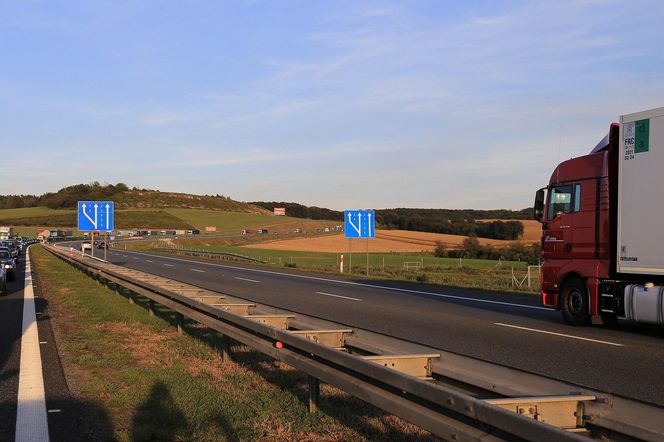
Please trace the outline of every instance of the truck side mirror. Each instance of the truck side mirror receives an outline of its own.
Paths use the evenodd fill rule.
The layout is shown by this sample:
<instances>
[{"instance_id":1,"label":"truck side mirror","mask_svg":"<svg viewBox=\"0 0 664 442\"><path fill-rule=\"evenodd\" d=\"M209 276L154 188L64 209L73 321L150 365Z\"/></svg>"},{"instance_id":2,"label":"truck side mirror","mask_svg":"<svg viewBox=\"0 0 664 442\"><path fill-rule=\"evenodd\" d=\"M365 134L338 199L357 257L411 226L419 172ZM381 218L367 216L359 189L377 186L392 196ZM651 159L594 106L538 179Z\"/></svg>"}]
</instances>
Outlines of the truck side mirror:
<instances>
[{"instance_id":1,"label":"truck side mirror","mask_svg":"<svg viewBox=\"0 0 664 442\"><path fill-rule=\"evenodd\" d=\"M544 210L544 198L545 196L544 189L539 189L536 193L534 205L534 211L533 215L534 219L540 222L543 222Z\"/></svg>"}]
</instances>

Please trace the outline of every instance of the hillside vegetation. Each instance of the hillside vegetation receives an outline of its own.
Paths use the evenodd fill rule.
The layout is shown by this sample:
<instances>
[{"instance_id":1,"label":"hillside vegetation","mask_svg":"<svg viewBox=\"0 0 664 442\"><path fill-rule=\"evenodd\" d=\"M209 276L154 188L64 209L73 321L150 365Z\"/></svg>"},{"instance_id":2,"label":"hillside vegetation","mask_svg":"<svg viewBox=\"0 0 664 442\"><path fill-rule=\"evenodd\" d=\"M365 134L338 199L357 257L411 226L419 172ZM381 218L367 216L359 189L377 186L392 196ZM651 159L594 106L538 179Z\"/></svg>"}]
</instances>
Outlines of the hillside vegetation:
<instances>
[{"instance_id":1,"label":"hillside vegetation","mask_svg":"<svg viewBox=\"0 0 664 442\"><path fill-rule=\"evenodd\" d=\"M169 192L161 192L157 190L130 188L124 183L102 185L97 182L87 184L79 184L62 188L54 193L46 193L40 196L32 195L0 195L0 209L11 209L42 206L52 209L72 209L76 207L78 201L91 200L111 200L115 202L116 208L135 208L139 209L148 208L191 208L253 213L268 213L266 209L250 204L236 201L221 195L197 195Z\"/></svg>"},{"instance_id":2,"label":"hillside vegetation","mask_svg":"<svg viewBox=\"0 0 664 442\"><path fill-rule=\"evenodd\" d=\"M234 229L251 227L268 222L275 225L295 218L333 221L339 224L343 223L343 212L319 207L286 202L260 202L248 203L236 201L223 195L195 195L146 189L130 188L125 183L105 184L95 182L64 187L56 192L39 195L0 195L0 223L29 226L70 226L76 223L74 212L78 201L93 200L113 200L118 210L150 211L150 213L136 213L117 220L119 228L139 227L188 229L193 227L200 228L210 225L233 224ZM392 230L405 230L506 240L516 240L521 238L525 228L519 220L530 219L531 210L471 210L396 208L376 210L377 228ZM257 220L229 220L220 213L250 214L273 218ZM288 217L272 217L274 207L285 207Z\"/></svg>"}]
</instances>

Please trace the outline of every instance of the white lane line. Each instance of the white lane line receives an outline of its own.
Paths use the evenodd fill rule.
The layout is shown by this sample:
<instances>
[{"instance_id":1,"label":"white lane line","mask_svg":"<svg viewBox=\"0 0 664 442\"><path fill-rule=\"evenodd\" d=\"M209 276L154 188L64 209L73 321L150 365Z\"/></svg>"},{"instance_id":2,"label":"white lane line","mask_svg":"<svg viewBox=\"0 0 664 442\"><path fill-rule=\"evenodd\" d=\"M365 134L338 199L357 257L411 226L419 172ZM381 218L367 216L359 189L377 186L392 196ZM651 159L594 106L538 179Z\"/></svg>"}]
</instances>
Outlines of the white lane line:
<instances>
[{"instance_id":1,"label":"white lane line","mask_svg":"<svg viewBox=\"0 0 664 442\"><path fill-rule=\"evenodd\" d=\"M322 292L315 292L316 294L333 297L345 299L355 301L362 301L362 299L355 298L338 295Z\"/></svg>"},{"instance_id":2,"label":"white lane line","mask_svg":"<svg viewBox=\"0 0 664 442\"><path fill-rule=\"evenodd\" d=\"M258 269L253 269L199 261L195 261L178 258L162 256L161 259L165 259L214 267L224 268L249 272L277 275L287 277L312 280L370 288L406 293L418 294L441 298L481 303L507 306L535 310L554 312L553 308L498 301L453 295L431 292L378 285L339 280L303 275L287 273ZM155 256L140 252L129 252L141 255Z\"/></svg>"},{"instance_id":3,"label":"white lane line","mask_svg":"<svg viewBox=\"0 0 664 442\"><path fill-rule=\"evenodd\" d=\"M204 272L206 271L202 270L191 268L190 270L195 272L206 273Z\"/></svg>"},{"instance_id":4,"label":"white lane line","mask_svg":"<svg viewBox=\"0 0 664 442\"><path fill-rule=\"evenodd\" d=\"M254 283L258 283L261 281L246 278L236 277L235 278L235 279L250 282Z\"/></svg>"},{"instance_id":5,"label":"white lane line","mask_svg":"<svg viewBox=\"0 0 664 442\"><path fill-rule=\"evenodd\" d=\"M17 442L40 441L49 441L47 414L38 332L35 311L34 295L29 254L26 254L24 296L19 378L15 440Z\"/></svg>"},{"instance_id":6,"label":"white lane line","mask_svg":"<svg viewBox=\"0 0 664 442\"><path fill-rule=\"evenodd\" d=\"M523 330L528 331L568 338L603 344L614 346L623 347L623 344L587 338L571 335L558 333L542 330L513 325L509 324L499 323L494 323L495 325Z\"/></svg>"},{"instance_id":7,"label":"white lane line","mask_svg":"<svg viewBox=\"0 0 664 442\"><path fill-rule=\"evenodd\" d=\"M174 267L174 265L165 263L162 265L170 267Z\"/></svg>"},{"instance_id":8,"label":"white lane line","mask_svg":"<svg viewBox=\"0 0 664 442\"><path fill-rule=\"evenodd\" d=\"M149 260L146 259L146 262L151 263L153 263L153 261Z\"/></svg>"}]
</instances>

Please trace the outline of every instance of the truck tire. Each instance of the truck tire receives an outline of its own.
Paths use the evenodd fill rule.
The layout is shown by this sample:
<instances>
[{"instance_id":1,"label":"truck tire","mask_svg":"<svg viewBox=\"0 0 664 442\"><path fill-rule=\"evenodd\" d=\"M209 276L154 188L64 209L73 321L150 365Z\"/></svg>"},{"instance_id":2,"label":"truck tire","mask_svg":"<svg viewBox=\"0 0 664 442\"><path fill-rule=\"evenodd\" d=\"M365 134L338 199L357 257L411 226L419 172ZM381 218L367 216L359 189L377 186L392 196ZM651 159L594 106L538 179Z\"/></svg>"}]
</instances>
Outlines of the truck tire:
<instances>
[{"instance_id":1,"label":"truck tire","mask_svg":"<svg viewBox=\"0 0 664 442\"><path fill-rule=\"evenodd\" d=\"M560 292L560 308L565 321L569 324L576 326L588 325L589 321L588 294L586 286L583 280L576 278L566 281L563 285Z\"/></svg>"}]
</instances>

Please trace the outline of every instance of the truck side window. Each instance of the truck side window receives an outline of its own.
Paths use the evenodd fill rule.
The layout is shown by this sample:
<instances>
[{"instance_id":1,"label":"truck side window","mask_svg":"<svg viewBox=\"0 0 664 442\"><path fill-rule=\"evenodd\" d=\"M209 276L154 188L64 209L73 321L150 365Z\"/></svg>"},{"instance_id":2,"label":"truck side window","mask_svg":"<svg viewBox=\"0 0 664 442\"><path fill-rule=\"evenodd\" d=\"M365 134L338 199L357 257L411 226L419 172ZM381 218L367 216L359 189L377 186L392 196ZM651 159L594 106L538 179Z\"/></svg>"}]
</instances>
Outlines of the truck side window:
<instances>
[{"instance_id":1,"label":"truck side window","mask_svg":"<svg viewBox=\"0 0 664 442\"><path fill-rule=\"evenodd\" d=\"M581 184L577 184L573 187L575 188L574 203L574 211L575 213L580 211L581 199Z\"/></svg>"},{"instance_id":2,"label":"truck side window","mask_svg":"<svg viewBox=\"0 0 664 442\"><path fill-rule=\"evenodd\" d=\"M572 201L573 185L565 185L551 188L549 194L548 221L552 220L558 215L572 212Z\"/></svg>"}]
</instances>

